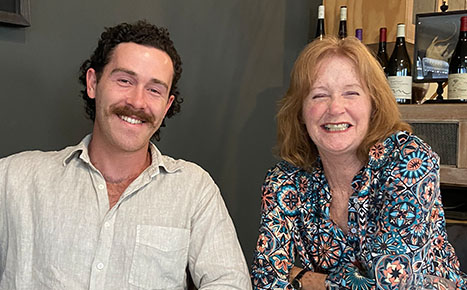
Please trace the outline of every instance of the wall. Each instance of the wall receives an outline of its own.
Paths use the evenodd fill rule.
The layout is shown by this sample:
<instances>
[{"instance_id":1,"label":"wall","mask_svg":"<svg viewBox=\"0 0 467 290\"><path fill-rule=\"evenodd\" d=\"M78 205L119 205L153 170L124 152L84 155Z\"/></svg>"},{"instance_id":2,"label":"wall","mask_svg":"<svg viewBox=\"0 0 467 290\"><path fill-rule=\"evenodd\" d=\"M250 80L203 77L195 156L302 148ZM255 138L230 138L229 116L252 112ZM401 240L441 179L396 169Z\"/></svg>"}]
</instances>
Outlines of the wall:
<instances>
[{"instance_id":1,"label":"wall","mask_svg":"<svg viewBox=\"0 0 467 290\"><path fill-rule=\"evenodd\" d=\"M276 162L271 152L275 142L275 124L274 117L277 100L285 93L292 64L298 53L306 43L308 35L310 6L316 7L319 1L217 0L194 1L172 0L104 0L98 1L88 0L76 1L45 0L31 2L31 27L23 28L0 26L0 113L2 117L0 151L0 157L25 150L56 150L77 142L90 131L91 124L85 117L82 101L79 96L78 71L81 62L90 55L104 26L112 26L122 21L130 22L144 18L156 24L168 27L184 63L184 71L179 85L184 99L181 114L167 121L167 127L162 130L162 139L158 146L166 154L196 162L209 171L220 187L235 224L247 259L250 264L257 236L260 208L260 189L266 170ZM312 20L317 15L312 8Z\"/></svg>"}]
</instances>

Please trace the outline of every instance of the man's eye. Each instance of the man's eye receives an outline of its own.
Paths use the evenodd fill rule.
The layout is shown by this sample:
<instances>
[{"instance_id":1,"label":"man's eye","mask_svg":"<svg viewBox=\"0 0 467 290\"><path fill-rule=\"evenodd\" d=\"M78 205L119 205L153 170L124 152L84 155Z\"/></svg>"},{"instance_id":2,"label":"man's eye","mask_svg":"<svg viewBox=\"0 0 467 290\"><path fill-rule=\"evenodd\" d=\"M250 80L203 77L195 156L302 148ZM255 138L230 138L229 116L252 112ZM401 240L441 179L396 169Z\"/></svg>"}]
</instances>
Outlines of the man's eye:
<instances>
[{"instance_id":1,"label":"man's eye","mask_svg":"<svg viewBox=\"0 0 467 290\"><path fill-rule=\"evenodd\" d=\"M147 86L146 89L151 95L156 96L162 96L166 95L167 91L165 87L166 86L164 86L160 84L153 84Z\"/></svg>"},{"instance_id":2,"label":"man's eye","mask_svg":"<svg viewBox=\"0 0 467 290\"><path fill-rule=\"evenodd\" d=\"M126 79L118 79L118 82L121 84L125 85L129 85L131 84L130 80Z\"/></svg>"},{"instance_id":3,"label":"man's eye","mask_svg":"<svg viewBox=\"0 0 467 290\"><path fill-rule=\"evenodd\" d=\"M153 94L159 94L157 95L161 94L159 90L150 88L149 91Z\"/></svg>"}]
</instances>

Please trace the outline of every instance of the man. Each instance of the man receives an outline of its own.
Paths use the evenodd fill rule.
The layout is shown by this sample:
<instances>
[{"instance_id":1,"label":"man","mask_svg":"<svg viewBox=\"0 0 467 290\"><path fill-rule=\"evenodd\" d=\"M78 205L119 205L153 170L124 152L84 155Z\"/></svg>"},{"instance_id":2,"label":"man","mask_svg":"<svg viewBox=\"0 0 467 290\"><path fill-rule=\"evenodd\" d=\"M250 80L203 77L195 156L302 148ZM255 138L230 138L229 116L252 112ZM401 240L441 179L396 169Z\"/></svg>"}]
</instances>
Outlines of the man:
<instances>
[{"instance_id":1,"label":"man","mask_svg":"<svg viewBox=\"0 0 467 290\"><path fill-rule=\"evenodd\" d=\"M187 271L199 289L252 289L245 262L234 228L218 189L208 174L195 164L162 155L150 140L152 136L159 141L159 129L164 123L165 116L170 117L179 112L181 101L176 86L181 74L181 61L166 30L141 21L134 24L122 24L106 29L90 59L82 63L80 80L85 86L83 93L88 115L94 122L92 135L85 137L80 144L55 152L24 152L0 160L0 289L187 289Z\"/></svg>"}]
</instances>

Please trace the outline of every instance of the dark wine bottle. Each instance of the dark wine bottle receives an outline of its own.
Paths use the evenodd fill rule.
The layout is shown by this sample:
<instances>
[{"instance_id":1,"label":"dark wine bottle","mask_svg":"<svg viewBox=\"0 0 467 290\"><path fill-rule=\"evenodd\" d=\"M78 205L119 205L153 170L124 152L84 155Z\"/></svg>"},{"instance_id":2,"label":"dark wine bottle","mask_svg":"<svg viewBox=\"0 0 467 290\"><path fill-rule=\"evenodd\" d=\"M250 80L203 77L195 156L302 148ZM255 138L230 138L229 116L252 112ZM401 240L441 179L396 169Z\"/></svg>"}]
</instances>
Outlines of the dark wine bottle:
<instances>
[{"instance_id":1,"label":"dark wine bottle","mask_svg":"<svg viewBox=\"0 0 467 290\"><path fill-rule=\"evenodd\" d=\"M325 15L325 9L324 5L319 5L318 10L318 20L316 33L315 38L318 39L322 40L325 35L324 19Z\"/></svg>"},{"instance_id":2,"label":"dark wine bottle","mask_svg":"<svg viewBox=\"0 0 467 290\"><path fill-rule=\"evenodd\" d=\"M356 28L355 34L356 38L360 40L362 43L363 35L363 30L362 28L358 28L357 30Z\"/></svg>"},{"instance_id":3,"label":"dark wine bottle","mask_svg":"<svg viewBox=\"0 0 467 290\"><path fill-rule=\"evenodd\" d=\"M456 47L454 51L449 65L448 84L448 99L450 102L455 101L463 102L467 102L467 16L463 16L461 19L459 38Z\"/></svg>"},{"instance_id":4,"label":"dark wine bottle","mask_svg":"<svg viewBox=\"0 0 467 290\"><path fill-rule=\"evenodd\" d=\"M340 17L339 30L338 34L339 38L344 39L346 36L347 38L347 7L345 6L341 6L340 9Z\"/></svg>"},{"instance_id":5,"label":"dark wine bottle","mask_svg":"<svg viewBox=\"0 0 467 290\"><path fill-rule=\"evenodd\" d=\"M397 29L397 35L395 47L386 67L386 72L389 84L398 103L403 104L411 104L412 87L411 66L410 59L406 49L405 38L405 24L398 24Z\"/></svg>"},{"instance_id":6,"label":"dark wine bottle","mask_svg":"<svg viewBox=\"0 0 467 290\"><path fill-rule=\"evenodd\" d=\"M382 27L381 29L380 27L379 45L377 54L377 58L383 70L386 70L386 68L388 64L388 57L386 49L387 37L387 31L386 27Z\"/></svg>"}]
</instances>

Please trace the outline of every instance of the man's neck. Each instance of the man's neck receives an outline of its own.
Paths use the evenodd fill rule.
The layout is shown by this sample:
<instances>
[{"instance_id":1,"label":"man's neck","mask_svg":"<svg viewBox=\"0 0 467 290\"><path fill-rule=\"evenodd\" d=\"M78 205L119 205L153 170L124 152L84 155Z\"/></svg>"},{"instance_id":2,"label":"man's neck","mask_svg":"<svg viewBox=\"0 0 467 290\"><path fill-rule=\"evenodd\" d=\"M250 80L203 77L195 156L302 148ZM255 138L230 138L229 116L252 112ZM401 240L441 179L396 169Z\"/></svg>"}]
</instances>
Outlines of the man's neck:
<instances>
[{"instance_id":1,"label":"man's neck","mask_svg":"<svg viewBox=\"0 0 467 290\"><path fill-rule=\"evenodd\" d=\"M96 139L91 139L89 146L89 155L92 163L101 173L106 181L109 204L109 208L112 208L119 200L125 190L151 163L151 156L149 150L149 144L137 151L131 152L126 152L122 150L115 149L111 146L102 146Z\"/></svg>"},{"instance_id":2,"label":"man's neck","mask_svg":"<svg viewBox=\"0 0 467 290\"><path fill-rule=\"evenodd\" d=\"M129 179L133 180L141 174L151 163L151 157L149 149L149 145L137 151L131 152L126 152L118 149L112 150L107 147L99 146L92 138L89 147L89 155L92 163L101 173L104 177L107 183L121 183L121 182Z\"/></svg>"}]
</instances>

